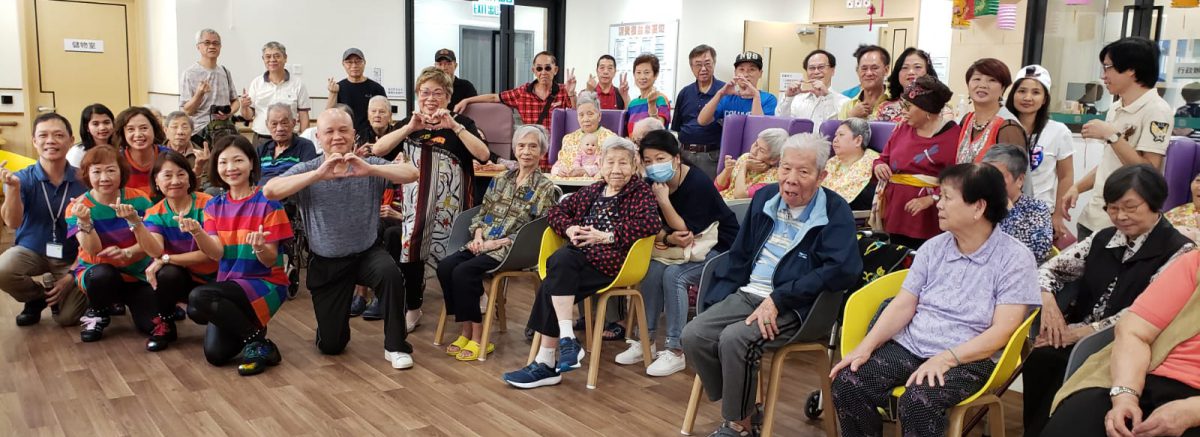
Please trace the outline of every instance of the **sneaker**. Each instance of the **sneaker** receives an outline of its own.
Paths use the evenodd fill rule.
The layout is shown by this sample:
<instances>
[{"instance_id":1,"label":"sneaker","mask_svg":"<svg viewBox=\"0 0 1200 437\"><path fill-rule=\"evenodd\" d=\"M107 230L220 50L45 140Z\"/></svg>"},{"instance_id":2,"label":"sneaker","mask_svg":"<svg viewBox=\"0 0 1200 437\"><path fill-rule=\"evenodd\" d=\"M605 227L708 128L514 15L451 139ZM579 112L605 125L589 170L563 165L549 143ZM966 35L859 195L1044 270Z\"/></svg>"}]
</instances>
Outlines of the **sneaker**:
<instances>
[{"instance_id":1,"label":"sneaker","mask_svg":"<svg viewBox=\"0 0 1200 437\"><path fill-rule=\"evenodd\" d=\"M367 301L365 297L360 295L353 295L349 311L349 317L357 317L363 315L363 314L367 307Z\"/></svg>"},{"instance_id":2,"label":"sneaker","mask_svg":"<svg viewBox=\"0 0 1200 437\"><path fill-rule=\"evenodd\" d=\"M81 341L86 342L94 342L100 340L103 335L103 330L110 324L110 318L103 310L91 308L88 308L85 313L80 319L81 325Z\"/></svg>"},{"instance_id":3,"label":"sneaker","mask_svg":"<svg viewBox=\"0 0 1200 437\"><path fill-rule=\"evenodd\" d=\"M423 314L423 312L419 309L415 310L411 310L406 312L406 328L408 333L413 332L420 324L420 320Z\"/></svg>"},{"instance_id":4,"label":"sneaker","mask_svg":"<svg viewBox=\"0 0 1200 437\"><path fill-rule=\"evenodd\" d=\"M580 368L582 360L586 354L578 340L574 338L560 338L558 346L558 359L557 372L562 373Z\"/></svg>"},{"instance_id":5,"label":"sneaker","mask_svg":"<svg viewBox=\"0 0 1200 437\"><path fill-rule=\"evenodd\" d=\"M385 351L385 360L389 361L394 369L408 369L413 367L414 362L410 353Z\"/></svg>"},{"instance_id":6,"label":"sneaker","mask_svg":"<svg viewBox=\"0 0 1200 437\"><path fill-rule=\"evenodd\" d=\"M267 367L278 365L281 361L281 355L277 347L269 340L263 339L252 341L246 344L242 351L242 362L238 367L238 373L243 376L255 375L264 372Z\"/></svg>"},{"instance_id":7,"label":"sneaker","mask_svg":"<svg viewBox=\"0 0 1200 437\"><path fill-rule=\"evenodd\" d=\"M677 354L671 351L667 350L656 353L656 358L650 366L646 370L647 375L658 377L669 376L682 370L686 367L685 356L681 354Z\"/></svg>"},{"instance_id":8,"label":"sneaker","mask_svg":"<svg viewBox=\"0 0 1200 437\"><path fill-rule=\"evenodd\" d=\"M716 431L709 435L709 437L752 437L756 436L753 430L748 430L740 429L740 426L736 425L732 422L725 421Z\"/></svg>"},{"instance_id":9,"label":"sneaker","mask_svg":"<svg viewBox=\"0 0 1200 437\"><path fill-rule=\"evenodd\" d=\"M153 327L149 338L146 343L146 347L147 351L155 352L164 350L168 348L170 342L177 340L177 335L175 323L173 318L165 318L161 316L157 316L152 319Z\"/></svg>"},{"instance_id":10,"label":"sneaker","mask_svg":"<svg viewBox=\"0 0 1200 437\"><path fill-rule=\"evenodd\" d=\"M287 291L289 300L295 299L299 291L300 282L299 269L300 268L292 266L289 271L288 274L289 283Z\"/></svg>"},{"instance_id":11,"label":"sneaker","mask_svg":"<svg viewBox=\"0 0 1200 437\"><path fill-rule=\"evenodd\" d=\"M506 373L502 376L503 381L515 387L525 389L560 384L562 376L549 366L543 363L534 362L519 370Z\"/></svg>"},{"instance_id":12,"label":"sneaker","mask_svg":"<svg viewBox=\"0 0 1200 437\"><path fill-rule=\"evenodd\" d=\"M41 314L47 305L45 299L38 299L25 302L23 311L16 316L15 320L17 326L28 326L36 324L40 322Z\"/></svg>"},{"instance_id":13,"label":"sneaker","mask_svg":"<svg viewBox=\"0 0 1200 437\"><path fill-rule=\"evenodd\" d=\"M364 312L361 313L364 320L373 321L382 320L384 317L381 305L381 299L375 298L368 303Z\"/></svg>"},{"instance_id":14,"label":"sneaker","mask_svg":"<svg viewBox=\"0 0 1200 437\"><path fill-rule=\"evenodd\" d=\"M126 314L126 305L120 303L112 305L108 312L109 316L121 316Z\"/></svg>"},{"instance_id":15,"label":"sneaker","mask_svg":"<svg viewBox=\"0 0 1200 437\"><path fill-rule=\"evenodd\" d=\"M625 365L631 365L643 362L643 350L640 341L631 339L627 339L626 342L629 346L626 350L618 354L615 360L618 364ZM651 350L651 355L655 353L656 349L653 343L650 348Z\"/></svg>"}]
</instances>

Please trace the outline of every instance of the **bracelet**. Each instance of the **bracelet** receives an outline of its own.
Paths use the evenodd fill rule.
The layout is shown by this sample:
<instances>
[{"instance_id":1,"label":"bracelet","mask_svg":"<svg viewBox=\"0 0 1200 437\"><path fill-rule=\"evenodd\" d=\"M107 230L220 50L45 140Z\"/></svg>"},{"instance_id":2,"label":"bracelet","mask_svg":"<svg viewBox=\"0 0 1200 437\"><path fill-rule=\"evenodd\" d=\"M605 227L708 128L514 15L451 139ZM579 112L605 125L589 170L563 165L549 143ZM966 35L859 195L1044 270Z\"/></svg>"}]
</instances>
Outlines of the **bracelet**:
<instances>
[{"instance_id":1,"label":"bracelet","mask_svg":"<svg viewBox=\"0 0 1200 437\"><path fill-rule=\"evenodd\" d=\"M953 348L952 348L947 349L947 350L955 360L956 366L961 366L962 364L961 360L959 358L953 350Z\"/></svg>"},{"instance_id":2,"label":"bracelet","mask_svg":"<svg viewBox=\"0 0 1200 437\"><path fill-rule=\"evenodd\" d=\"M78 232L86 234L92 233L95 227L91 224L77 223Z\"/></svg>"},{"instance_id":3,"label":"bracelet","mask_svg":"<svg viewBox=\"0 0 1200 437\"><path fill-rule=\"evenodd\" d=\"M464 126L460 124L454 130L453 128L453 133L456 135L462 134L460 133L465 130L465 126Z\"/></svg>"}]
</instances>

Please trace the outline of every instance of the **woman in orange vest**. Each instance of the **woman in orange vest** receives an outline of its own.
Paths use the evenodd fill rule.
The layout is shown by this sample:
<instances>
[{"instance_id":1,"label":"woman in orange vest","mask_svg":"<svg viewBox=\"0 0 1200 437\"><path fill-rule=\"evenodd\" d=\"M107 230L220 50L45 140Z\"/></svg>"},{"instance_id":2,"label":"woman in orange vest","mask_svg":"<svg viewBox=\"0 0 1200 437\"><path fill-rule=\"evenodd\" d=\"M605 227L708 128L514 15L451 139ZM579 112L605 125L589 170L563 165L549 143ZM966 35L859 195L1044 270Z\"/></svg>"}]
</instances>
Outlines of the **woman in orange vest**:
<instances>
[{"instance_id":1,"label":"woman in orange vest","mask_svg":"<svg viewBox=\"0 0 1200 437\"><path fill-rule=\"evenodd\" d=\"M1002 62L993 58L984 58L975 62L965 73L968 93L975 110L964 116L960 123L962 127L958 140L957 163L978 163L992 145L1000 143L1017 145L1027 149L1027 136L1015 116L1004 108L1001 102L1005 89L1013 83L1007 66Z\"/></svg>"}]
</instances>

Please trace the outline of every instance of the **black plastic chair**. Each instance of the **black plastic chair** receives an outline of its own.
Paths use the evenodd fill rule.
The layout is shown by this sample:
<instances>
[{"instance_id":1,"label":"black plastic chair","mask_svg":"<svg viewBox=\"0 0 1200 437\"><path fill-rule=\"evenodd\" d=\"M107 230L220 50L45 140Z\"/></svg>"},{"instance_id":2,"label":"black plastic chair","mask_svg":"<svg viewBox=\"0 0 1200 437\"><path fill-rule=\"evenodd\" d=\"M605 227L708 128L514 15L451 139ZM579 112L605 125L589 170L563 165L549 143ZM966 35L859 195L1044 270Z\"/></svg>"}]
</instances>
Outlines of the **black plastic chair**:
<instances>
[{"instance_id":1,"label":"black plastic chair","mask_svg":"<svg viewBox=\"0 0 1200 437\"><path fill-rule=\"evenodd\" d=\"M1087 359L1114 341L1115 335L1115 326L1111 326L1091 334L1077 342L1070 353L1064 377L1064 384L1069 377L1080 368Z\"/></svg>"}]
</instances>

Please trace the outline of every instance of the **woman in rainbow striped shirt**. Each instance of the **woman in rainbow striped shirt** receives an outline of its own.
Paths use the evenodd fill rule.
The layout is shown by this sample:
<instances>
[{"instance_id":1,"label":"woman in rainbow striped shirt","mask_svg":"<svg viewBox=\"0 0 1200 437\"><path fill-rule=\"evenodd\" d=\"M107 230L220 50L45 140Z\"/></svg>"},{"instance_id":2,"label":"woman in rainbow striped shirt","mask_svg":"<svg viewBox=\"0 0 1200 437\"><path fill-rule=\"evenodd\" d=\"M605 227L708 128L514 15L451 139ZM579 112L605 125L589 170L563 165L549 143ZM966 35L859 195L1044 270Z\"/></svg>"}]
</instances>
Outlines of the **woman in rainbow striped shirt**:
<instances>
[{"instance_id":1,"label":"woman in rainbow striped shirt","mask_svg":"<svg viewBox=\"0 0 1200 437\"><path fill-rule=\"evenodd\" d=\"M154 290L156 314L146 348L150 352L164 351L177 337L175 322L184 317L178 309L178 303L188 301L188 296L196 286L215 281L218 264L200 250L194 238L180 228L179 219L185 218L201 222L205 219L203 211L211 196L197 191L198 179L186 157L173 150L160 154L150 174L155 196L164 198L146 211L144 226L135 227L134 234L139 244L152 261L145 271L147 281Z\"/></svg>"},{"instance_id":2,"label":"woman in rainbow striped shirt","mask_svg":"<svg viewBox=\"0 0 1200 437\"><path fill-rule=\"evenodd\" d=\"M200 250L211 259L219 262L216 281L196 287L189 296L189 315L198 322L208 324L204 349L205 357L211 364L219 366L231 360L241 352L242 359L237 371L244 376L257 374L281 361L281 356L275 344L266 338L266 327L270 319L286 299L286 291L289 283L278 245L294 237L286 214L280 202L267 199L256 184L261 175L261 167L254 148L246 138L232 135L218 139L208 167L209 181L227 192L208 201L203 212L204 223L192 218L178 219L180 230L191 234Z\"/></svg>"},{"instance_id":3,"label":"woman in rainbow striped shirt","mask_svg":"<svg viewBox=\"0 0 1200 437\"><path fill-rule=\"evenodd\" d=\"M141 225L140 217L152 204L145 192L126 187L130 174L128 165L113 146L102 145L94 147L85 154L81 163L81 180L90 190L73 201L67 212L68 238L75 237L80 245L78 261L74 272L79 287L88 296L89 306L81 320L81 340L86 343L101 340L105 328L110 324L109 309L120 302L128 305L134 324L140 332L151 332L154 311L152 290L146 282L144 271L150 263L131 230Z\"/></svg>"}]
</instances>

